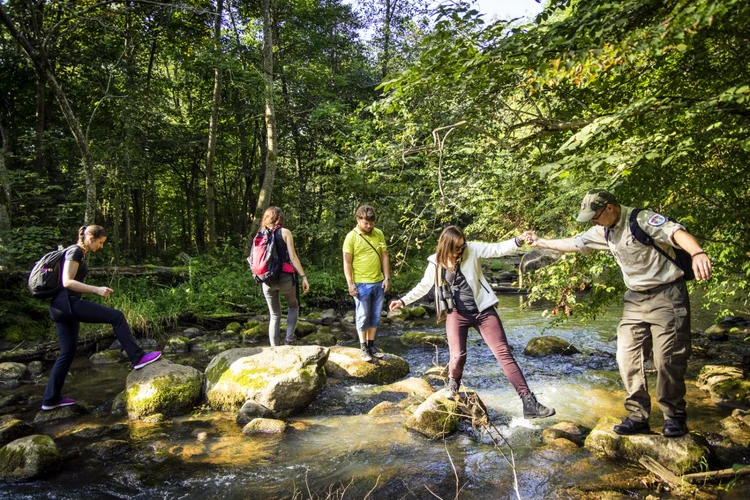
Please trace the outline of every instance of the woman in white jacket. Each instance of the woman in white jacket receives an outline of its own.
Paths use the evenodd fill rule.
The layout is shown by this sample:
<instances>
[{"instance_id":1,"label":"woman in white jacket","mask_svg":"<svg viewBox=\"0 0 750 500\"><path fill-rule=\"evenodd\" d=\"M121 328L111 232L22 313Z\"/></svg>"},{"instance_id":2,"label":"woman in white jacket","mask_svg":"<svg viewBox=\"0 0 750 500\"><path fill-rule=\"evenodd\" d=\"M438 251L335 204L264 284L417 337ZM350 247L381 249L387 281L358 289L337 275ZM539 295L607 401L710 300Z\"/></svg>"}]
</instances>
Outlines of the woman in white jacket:
<instances>
[{"instance_id":1,"label":"woman in white jacket","mask_svg":"<svg viewBox=\"0 0 750 500\"><path fill-rule=\"evenodd\" d=\"M466 346L469 327L474 327L480 333L523 402L523 413L525 418L541 418L555 415L555 410L538 403L535 396L530 390L520 369L512 354L500 319L495 309L498 299L491 289L482 272L480 259L498 257L515 253L525 236L498 243L467 242L461 227L449 226L442 231L438 242L436 254L431 255L428 259L429 264L421 281L409 292L399 299L391 302L389 310L394 311L419 299L434 287L438 320L445 316L450 355L448 387L453 397L457 397L467 355Z\"/></svg>"}]
</instances>

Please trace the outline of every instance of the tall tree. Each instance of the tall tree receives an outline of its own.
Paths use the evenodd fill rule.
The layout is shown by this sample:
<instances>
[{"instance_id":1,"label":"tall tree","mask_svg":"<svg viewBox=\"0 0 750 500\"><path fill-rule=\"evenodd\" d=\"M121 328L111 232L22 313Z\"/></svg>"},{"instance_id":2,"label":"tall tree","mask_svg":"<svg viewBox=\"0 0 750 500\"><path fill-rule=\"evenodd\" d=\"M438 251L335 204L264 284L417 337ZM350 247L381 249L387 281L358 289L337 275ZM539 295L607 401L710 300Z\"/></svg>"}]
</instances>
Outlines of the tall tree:
<instances>
[{"instance_id":1,"label":"tall tree","mask_svg":"<svg viewBox=\"0 0 750 500\"><path fill-rule=\"evenodd\" d=\"M208 149L206 163L206 199L207 221L207 244L209 250L213 250L216 245L216 194L214 170L214 165L216 154L219 106L221 98L221 31L223 4L223 0L216 0L216 13L214 23L213 44L215 61L213 95L208 140Z\"/></svg>"},{"instance_id":2,"label":"tall tree","mask_svg":"<svg viewBox=\"0 0 750 500\"><path fill-rule=\"evenodd\" d=\"M265 86L265 106L266 140L267 145L266 152L265 170L262 186L259 195L251 233L258 228L263 212L269 207L274 185L277 163L277 153L276 120L274 104L273 43L273 21L271 9L271 0L262 0L261 5L263 20L263 69Z\"/></svg>"}]
</instances>

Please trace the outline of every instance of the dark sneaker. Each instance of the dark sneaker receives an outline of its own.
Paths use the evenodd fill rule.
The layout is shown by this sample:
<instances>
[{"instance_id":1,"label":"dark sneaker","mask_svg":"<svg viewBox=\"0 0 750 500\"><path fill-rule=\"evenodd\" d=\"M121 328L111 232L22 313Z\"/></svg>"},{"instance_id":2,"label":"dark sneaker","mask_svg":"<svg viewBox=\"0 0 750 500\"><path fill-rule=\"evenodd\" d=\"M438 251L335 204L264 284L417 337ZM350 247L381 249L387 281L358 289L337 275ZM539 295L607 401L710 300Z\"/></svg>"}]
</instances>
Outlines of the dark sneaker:
<instances>
[{"instance_id":1,"label":"dark sneaker","mask_svg":"<svg viewBox=\"0 0 750 500\"><path fill-rule=\"evenodd\" d=\"M296 339L294 338L285 338L284 343L286 345L295 345L296 343Z\"/></svg>"},{"instance_id":2,"label":"dark sneaker","mask_svg":"<svg viewBox=\"0 0 750 500\"><path fill-rule=\"evenodd\" d=\"M527 419L544 418L552 416L556 413L554 408L548 408L537 401L535 396L532 392L521 398L523 405L523 416Z\"/></svg>"},{"instance_id":3,"label":"dark sneaker","mask_svg":"<svg viewBox=\"0 0 750 500\"><path fill-rule=\"evenodd\" d=\"M144 354L141 358L139 362L133 367L134 370L138 370L156 361L160 358L162 353L159 351L155 351L153 352Z\"/></svg>"},{"instance_id":4,"label":"dark sneaker","mask_svg":"<svg viewBox=\"0 0 750 500\"><path fill-rule=\"evenodd\" d=\"M364 361L368 362L372 362L373 361L373 357L369 354L369 349L365 346L366 347L361 347L360 358Z\"/></svg>"},{"instance_id":5,"label":"dark sneaker","mask_svg":"<svg viewBox=\"0 0 750 500\"><path fill-rule=\"evenodd\" d=\"M69 406L75 404L75 400L68 398L62 398L57 402L53 404L48 405L44 404L40 408L45 411L52 410L60 407Z\"/></svg>"},{"instance_id":6,"label":"dark sneaker","mask_svg":"<svg viewBox=\"0 0 750 500\"><path fill-rule=\"evenodd\" d=\"M456 401L458 401L460 397L459 394L459 389L460 385L459 382L452 378L449 378L447 388L450 394L450 398Z\"/></svg>"},{"instance_id":7,"label":"dark sneaker","mask_svg":"<svg viewBox=\"0 0 750 500\"><path fill-rule=\"evenodd\" d=\"M671 419L666 419L663 429L663 436L668 437L679 437L684 435L688 433L687 425L685 420Z\"/></svg>"},{"instance_id":8,"label":"dark sneaker","mask_svg":"<svg viewBox=\"0 0 750 500\"><path fill-rule=\"evenodd\" d=\"M620 435L647 434L651 434L651 430L648 422L640 422L632 420L628 416L622 423L617 425L613 427L614 432Z\"/></svg>"},{"instance_id":9,"label":"dark sneaker","mask_svg":"<svg viewBox=\"0 0 750 500\"><path fill-rule=\"evenodd\" d=\"M374 346L368 346L368 351L371 356L378 359L381 359L386 355L376 347Z\"/></svg>"}]
</instances>

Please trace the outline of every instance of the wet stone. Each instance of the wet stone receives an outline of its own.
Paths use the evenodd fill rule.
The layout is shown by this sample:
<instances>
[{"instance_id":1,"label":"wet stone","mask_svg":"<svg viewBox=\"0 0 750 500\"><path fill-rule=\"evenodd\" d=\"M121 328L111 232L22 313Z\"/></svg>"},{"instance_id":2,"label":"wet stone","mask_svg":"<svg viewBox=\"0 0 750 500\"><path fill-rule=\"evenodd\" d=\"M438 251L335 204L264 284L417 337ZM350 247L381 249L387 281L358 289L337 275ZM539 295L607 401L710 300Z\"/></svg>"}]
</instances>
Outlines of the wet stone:
<instances>
[{"instance_id":1,"label":"wet stone","mask_svg":"<svg viewBox=\"0 0 750 500\"><path fill-rule=\"evenodd\" d=\"M21 363L9 362L0 363L0 381L8 381L17 380L21 378L26 374L27 370L26 365Z\"/></svg>"},{"instance_id":2,"label":"wet stone","mask_svg":"<svg viewBox=\"0 0 750 500\"><path fill-rule=\"evenodd\" d=\"M563 355L572 355L580 352L566 340L553 336L541 336L532 339L527 345L523 352L524 355L535 357L544 357L556 354Z\"/></svg>"},{"instance_id":3,"label":"wet stone","mask_svg":"<svg viewBox=\"0 0 750 500\"><path fill-rule=\"evenodd\" d=\"M38 412L35 417L33 423L36 424L59 420L75 418L89 413L85 407L79 404L72 404L74 405L57 408L52 410L42 411Z\"/></svg>"},{"instance_id":4,"label":"wet stone","mask_svg":"<svg viewBox=\"0 0 750 500\"><path fill-rule=\"evenodd\" d=\"M19 394L11 394L11 395L0 398L0 408L20 404L25 399Z\"/></svg>"},{"instance_id":5,"label":"wet stone","mask_svg":"<svg viewBox=\"0 0 750 500\"><path fill-rule=\"evenodd\" d=\"M43 371L43 365L41 361L32 361L28 366L27 368L29 372L32 377L37 377L42 375Z\"/></svg>"},{"instance_id":6,"label":"wet stone","mask_svg":"<svg viewBox=\"0 0 750 500\"><path fill-rule=\"evenodd\" d=\"M276 419L260 418L255 418L245 425L242 430L242 433L246 435L261 434L283 434L286 430L288 426L285 421Z\"/></svg>"},{"instance_id":7,"label":"wet stone","mask_svg":"<svg viewBox=\"0 0 750 500\"><path fill-rule=\"evenodd\" d=\"M93 443L85 449L93 453L102 459L109 459L123 455L128 451L129 447L128 442L123 440L109 439L101 442Z\"/></svg>"},{"instance_id":8,"label":"wet stone","mask_svg":"<svg viewBox=\"0 0 750 500\"><path fill-rule=\"evenodd\" d=\"M41 435L31 435L13 441L0 449L0 480L27 480L39 476L55 467L58 462L59 454L55 443L49 436Z\"/></svg>"},{"instance_id":9,"label":"wet stone","mask_svg":"<svg viewBox=\"0 0 750 500\"><path fill-rule=\"evenodd\" d=\"M0 417L0 446L3 446L11 442L26 436L33 434L34 430L32 426L10 415Z\"/></svg>"},{"instance_id":10,"label":"wet stone","mask_svg":"<svg viewBox=\"0 0 750 500\"><path fill-rule=\"evenodd\" d=\"M197 337L204 335L204 331L198 328L188 328L183 331L181 335L189 339L193 339Z\"/></svg>"}]
</instances>

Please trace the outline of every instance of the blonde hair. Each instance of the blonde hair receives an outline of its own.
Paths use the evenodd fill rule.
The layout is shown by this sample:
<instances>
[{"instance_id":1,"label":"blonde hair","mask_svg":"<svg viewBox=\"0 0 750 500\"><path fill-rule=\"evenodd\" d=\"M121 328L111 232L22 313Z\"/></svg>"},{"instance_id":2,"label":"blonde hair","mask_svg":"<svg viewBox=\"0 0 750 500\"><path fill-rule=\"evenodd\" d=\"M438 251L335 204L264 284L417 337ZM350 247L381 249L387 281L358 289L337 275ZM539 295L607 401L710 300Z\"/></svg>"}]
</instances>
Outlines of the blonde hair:
<instances>
[{"instance_id":1,"label":"blonde hair","mask_svg":"<svg viewBox=\"0 0 750 500\"><path fill-rule=\"evenodd\" d=\"M284 214L282 210L278 207L273 206L265 210L262 220L261 224L261 228L271 228L277 226L283 226L284 220Z\"/></svg>"},{"instance_id":2,"label":"blonde hair","mask_svg":"<svg viewBox=\"0 0 750 500\"><path fill-rule=\"evenodd\" d=\"M462 244L466 242L465 236L461 228L457 226L452 225L444 228L440 235L437 246L436 257L437 264L441 267L451 270L455 267L454 256L455 252L461 249Z\"/></svg>"}]
</instances>

